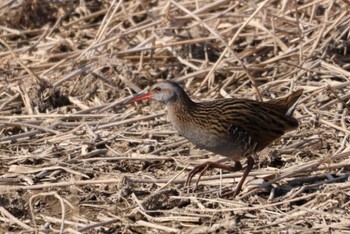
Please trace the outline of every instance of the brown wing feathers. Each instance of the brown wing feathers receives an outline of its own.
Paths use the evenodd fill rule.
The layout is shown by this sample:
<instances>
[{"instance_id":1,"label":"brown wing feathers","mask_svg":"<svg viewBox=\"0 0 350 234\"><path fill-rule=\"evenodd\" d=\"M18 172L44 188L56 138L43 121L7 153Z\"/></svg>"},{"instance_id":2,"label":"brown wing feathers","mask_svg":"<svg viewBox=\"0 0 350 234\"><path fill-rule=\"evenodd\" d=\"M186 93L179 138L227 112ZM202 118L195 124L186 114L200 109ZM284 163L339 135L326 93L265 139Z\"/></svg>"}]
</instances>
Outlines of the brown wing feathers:
<instances>
[{"instance_id":1,"label":"brown wing feathers","mask_svg":"<svg viewBox=\"0 0 350 234\"><path fill-rule=\"evenodd\" d=\"M263 103L251 100L233 99L224 99L200 103L194 103L189 113L187 109L187 116L186 120L203 126L210 126L208 129L218 136L225 134L231 134L232 137L239 137L245 135L244 130L252 142L252 145L256 143L257 150L262 149L285 133L287 131L289 131L298 127L298 121L292 117L286 115L286 113L294 104L302 94L302 90L298 90L287 97L273 100ZM238 135L233 134L238 126L240 131L236 131Z\"/></svg>"}]
</instances>

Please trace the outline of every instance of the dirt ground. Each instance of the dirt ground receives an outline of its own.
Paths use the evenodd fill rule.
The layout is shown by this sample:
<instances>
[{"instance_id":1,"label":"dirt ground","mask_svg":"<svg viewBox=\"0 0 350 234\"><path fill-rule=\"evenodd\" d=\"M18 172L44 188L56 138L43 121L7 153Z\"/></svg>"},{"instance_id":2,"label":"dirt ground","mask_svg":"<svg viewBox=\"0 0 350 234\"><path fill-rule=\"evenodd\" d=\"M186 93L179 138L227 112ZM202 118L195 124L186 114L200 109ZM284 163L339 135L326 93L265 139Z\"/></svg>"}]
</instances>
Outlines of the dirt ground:
<instances>
[{"instance_id":1,"label":"dirt ground","mask_svg":"<svg viewBox=\"0 0 350 234\"><path fill-rule=\"evenodd\" d=\"M198 0L194 1L154 0L149 1L59 0L0 1L0 233L334 233L350 233L350 77L350 5L348 1L291 1L212 1ZM164 79L175 80L185 88L194 100L211 100L229 97L268 100L289 95L292 90L305 89L294 115L301 125L297 130L289 132L256 156L256 163L240 195L235 198L221 197L225 191L233 190L243 171L232 173L213 169L204 175L196 189L194 181L189 187L184 185L188 172L195 166L208 160L218 160L220 156L195 147L176 132L167 119L165 107L154 102L124 103L133 95Z\"/></svg>"}]
</instances>

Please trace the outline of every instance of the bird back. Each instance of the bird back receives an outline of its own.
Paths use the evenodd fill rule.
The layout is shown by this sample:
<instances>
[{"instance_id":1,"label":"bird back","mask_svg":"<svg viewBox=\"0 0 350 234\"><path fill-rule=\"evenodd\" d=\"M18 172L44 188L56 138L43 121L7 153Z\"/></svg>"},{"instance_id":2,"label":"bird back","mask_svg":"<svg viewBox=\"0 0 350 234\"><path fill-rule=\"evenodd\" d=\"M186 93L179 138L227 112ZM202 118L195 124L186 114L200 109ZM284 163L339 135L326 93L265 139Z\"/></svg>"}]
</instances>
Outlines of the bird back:
<instances>
[{"instance_id":1,"label":"bird back","mask_svg":"<svg viewBox=\"0 0 350 234\"><path fill-rule=\"evenodd\" d=\"M287 115L287 116L291 116L293 113L295 109L299 99L303 92L303 89L300 89L291 93L289 96L281 98L269 100L269 101L261 103L265 106L271 109L278 111Z\"/></svg>"}]
</instances>

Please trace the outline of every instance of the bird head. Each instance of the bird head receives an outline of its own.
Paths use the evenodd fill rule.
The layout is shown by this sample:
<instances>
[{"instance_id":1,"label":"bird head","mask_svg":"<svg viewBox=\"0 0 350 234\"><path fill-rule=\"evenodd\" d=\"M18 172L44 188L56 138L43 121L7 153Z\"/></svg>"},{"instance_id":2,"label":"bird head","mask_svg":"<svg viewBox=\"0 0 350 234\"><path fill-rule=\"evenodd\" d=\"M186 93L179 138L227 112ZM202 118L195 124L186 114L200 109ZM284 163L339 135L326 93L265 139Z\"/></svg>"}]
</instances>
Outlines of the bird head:
<instances>
[{"instance_id":1,"label":"bird head","mask_svg":"<svg viewBox=\"0 0 350 234\"><path fill-rule=\"evenodd\" d=\"M167 105L168 104L175 102L178 98L179 94L181 91L181 87L177 84L174 82L168 81L164 81L153 85L147 93L139 94L133 97L131 100L127 101L127 103L130 103L142 100L152 99L160 102Z\"/></svg>"}]
</instances>

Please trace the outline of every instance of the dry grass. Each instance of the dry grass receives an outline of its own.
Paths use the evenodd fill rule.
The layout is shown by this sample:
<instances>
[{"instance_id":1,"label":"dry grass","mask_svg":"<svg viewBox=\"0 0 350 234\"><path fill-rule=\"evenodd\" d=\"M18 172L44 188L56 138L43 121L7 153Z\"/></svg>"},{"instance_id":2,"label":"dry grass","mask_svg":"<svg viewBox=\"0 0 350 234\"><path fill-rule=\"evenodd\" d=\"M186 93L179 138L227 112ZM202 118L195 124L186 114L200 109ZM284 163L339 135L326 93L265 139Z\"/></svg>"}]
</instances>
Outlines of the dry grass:
<instances>
[{"instance_id":1,"label":"dry grass","mask_svg":"<svg viewBox=\"0 0 350 234\"><path fill-rule=\"evenodd\" d=\"M1 159L0 196L1 232L98 233L163 233L248 232L253 233L350 231L350 143L350 78L349 51L350 20L349 3L345 1L201 1L104 1L90 0L72 1L26 0L22 1L3 1L0 11L0 80L0 155ZM182 187L189 169L201 162L219 157L194 147L175 132L166 119L164 108L156 104L123 105L126 99L161 79L175 79L184 85L194 99L200 100L227 97L253 98L266 100L286 95L292 90L302 87L305 91L295 115L300 120L301 128L287 134L261 154L239 199L220 199L221 191L233 188L242 173L221 173L215 170L206 174L197 189Z\"/></svg>"}]
</instances>

